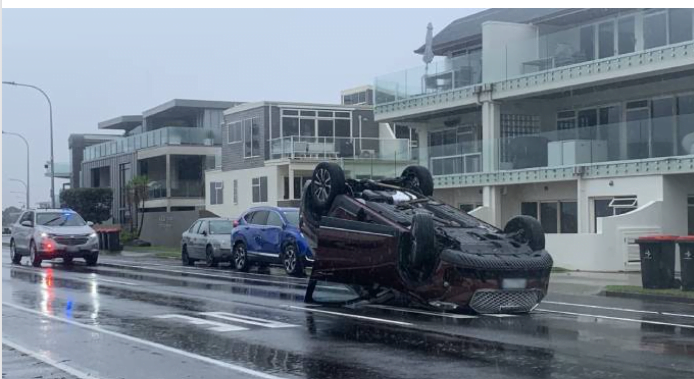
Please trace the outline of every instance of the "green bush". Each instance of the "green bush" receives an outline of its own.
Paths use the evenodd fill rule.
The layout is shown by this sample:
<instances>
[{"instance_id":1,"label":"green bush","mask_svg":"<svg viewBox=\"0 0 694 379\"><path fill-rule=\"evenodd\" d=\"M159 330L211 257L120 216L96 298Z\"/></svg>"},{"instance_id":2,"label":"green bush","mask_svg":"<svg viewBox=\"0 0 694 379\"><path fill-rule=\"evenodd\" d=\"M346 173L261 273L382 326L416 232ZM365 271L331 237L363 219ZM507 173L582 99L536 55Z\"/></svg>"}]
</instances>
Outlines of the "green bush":
<instances>
[{"instance_id":1,"label":"green bush","mask_svg":"<svg viewBox=\"0 0 694 379\"><path fill-rule=\"evenodd\" d=\"M128 230L124 229L122 229L120 233L120 240L121 244L126 244L130 242L136 238L137 237L136 233L134 233Z\"/></svg>"},{"instance_id":2,"label":"green bush","mask_svg":"<svg viewBox=\"0 0 694 379\"><path fill-rule=\"evenodd\" d=\"M111 213L113 193L111 188L76 188L74 189L68 189L61 191L60 196L61 206L69 208L81 215L87 221L91 221L95 223L101 223L111 218Z\"/></svg>"}]
</instances>

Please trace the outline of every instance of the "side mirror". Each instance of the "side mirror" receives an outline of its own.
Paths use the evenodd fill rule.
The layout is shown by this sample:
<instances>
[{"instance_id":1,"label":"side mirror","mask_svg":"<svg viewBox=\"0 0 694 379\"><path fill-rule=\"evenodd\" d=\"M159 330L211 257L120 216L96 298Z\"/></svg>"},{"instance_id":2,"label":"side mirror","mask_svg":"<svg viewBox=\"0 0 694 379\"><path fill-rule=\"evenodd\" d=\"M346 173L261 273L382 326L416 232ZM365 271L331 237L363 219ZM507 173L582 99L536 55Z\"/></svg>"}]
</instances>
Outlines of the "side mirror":
<instances>
[{"instance_id":1,"label":"side mirror","mask_svg":"<svg viewBox=\"0 0 694 379\"><path fill-rule=\"evenodd\" d=\"M33 227L33 222L28 220L26 220L21 222L21 225L27 227Z\"/></svg>"},{"instance_id":2,"label":"side mirror","mask_svg":"<svg viewBox=\"0 0 694 379\"><path fill-rule=\"evenodd\" d=\"M91 226L90 227L94 225L95 224L91 221L87 221L87 226Z\"/></svg>"}]
</instances>

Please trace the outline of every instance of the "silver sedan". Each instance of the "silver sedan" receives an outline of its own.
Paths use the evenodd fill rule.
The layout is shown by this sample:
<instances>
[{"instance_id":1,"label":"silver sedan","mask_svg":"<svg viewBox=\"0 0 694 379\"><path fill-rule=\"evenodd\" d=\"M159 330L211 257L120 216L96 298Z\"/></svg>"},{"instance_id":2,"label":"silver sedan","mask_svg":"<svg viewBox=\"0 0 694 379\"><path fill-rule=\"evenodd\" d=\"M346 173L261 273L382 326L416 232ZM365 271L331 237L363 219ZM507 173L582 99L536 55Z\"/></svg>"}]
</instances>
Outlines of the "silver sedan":
<instances>
[{"instance_id":1,"label":"silver sedan","mask_svg":"<svg viewBox=\"0 0 694 379\"><path fill-rule=\"evenodd\" d=\"M231 232L233 227L231 219L225 218L201 218L192 224L191 227L182 234L181 247L181 255L183 265L192 265L199 260L204 261L210 267L216 267L220 261L231 261Z\"/></svg>"}]
</instances>

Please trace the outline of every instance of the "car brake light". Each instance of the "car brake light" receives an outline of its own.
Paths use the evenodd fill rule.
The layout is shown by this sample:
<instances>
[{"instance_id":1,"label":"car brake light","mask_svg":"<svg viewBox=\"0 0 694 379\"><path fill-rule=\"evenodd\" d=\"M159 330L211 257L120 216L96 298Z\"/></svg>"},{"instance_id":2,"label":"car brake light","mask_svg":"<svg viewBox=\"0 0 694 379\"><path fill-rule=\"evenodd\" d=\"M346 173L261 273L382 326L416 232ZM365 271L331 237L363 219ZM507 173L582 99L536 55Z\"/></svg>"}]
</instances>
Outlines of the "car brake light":
<instances>
[{"instance_id":1,"label":"car brake light","mask_svg":"<svg viewBox=\"0 0 694 379\"><path fill-rule=\"evenodd\" d=\"M239 226L239 222L238 220L234 220L233 223L233 227L235 227Z\"/></svg>"}]
</instances>

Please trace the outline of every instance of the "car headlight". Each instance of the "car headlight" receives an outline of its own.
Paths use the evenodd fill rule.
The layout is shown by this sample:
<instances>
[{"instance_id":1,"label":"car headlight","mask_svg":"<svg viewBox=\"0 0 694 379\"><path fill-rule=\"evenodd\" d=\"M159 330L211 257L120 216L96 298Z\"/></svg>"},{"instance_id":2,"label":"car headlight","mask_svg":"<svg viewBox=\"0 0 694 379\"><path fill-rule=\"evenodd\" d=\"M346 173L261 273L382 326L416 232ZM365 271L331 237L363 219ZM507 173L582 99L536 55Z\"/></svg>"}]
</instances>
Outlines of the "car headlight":
<instances>
[{"instance_id":1,"label":"car headlight","mask_svg":"<svg viewBox=\"0 0 694 379\"><path fill-rule=\"evenodd\" d=\"M98 234L95 232L94 232L90 234L89 237L90 238L94 239L97 238L98 238Z\"/></svg>"},{"instance_id":2,"label":"car headlight","mask_svg":"<svg viewBox=\"0 0 694 379\"><path fill-rule=\"evenodd\" d=\"M41 232L40 235L41 238L55 238L55 235L50 233L45 232Z\"/></svg>"}]
</instances>

